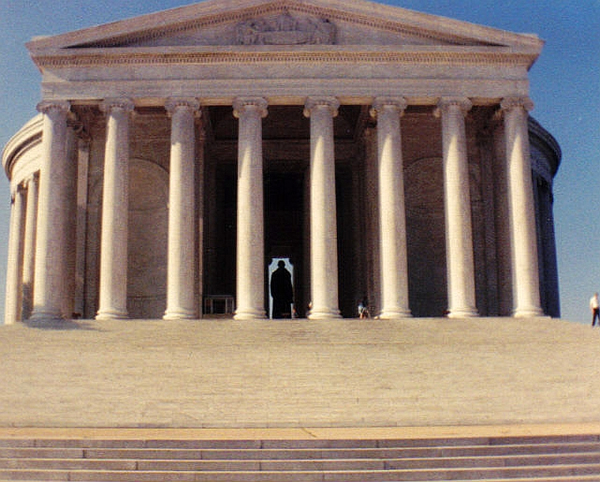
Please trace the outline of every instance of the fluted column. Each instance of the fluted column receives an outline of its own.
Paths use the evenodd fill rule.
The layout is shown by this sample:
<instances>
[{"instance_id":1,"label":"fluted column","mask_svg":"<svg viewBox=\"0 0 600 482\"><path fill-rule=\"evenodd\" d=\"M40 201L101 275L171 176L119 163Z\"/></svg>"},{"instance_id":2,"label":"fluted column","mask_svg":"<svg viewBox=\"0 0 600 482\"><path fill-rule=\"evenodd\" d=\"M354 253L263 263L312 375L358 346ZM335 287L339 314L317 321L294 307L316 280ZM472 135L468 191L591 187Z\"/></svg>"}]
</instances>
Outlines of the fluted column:
<instances>
[{"instance_id":1,"label":"fluted column","mask_svg":"<svg viewBox=\"0 0 600 482\"><path fill-rule=\"evenodd\" d=\"M96 319L127 319L127 275L128 261L127 257L128 228L129 136L129 117L135 105L128 99L110 99L104 101L100 106L107 116L106 140L104 166L104 172L100 266L99 308Z\"/></svg>"},{"instance_id":2,"label":"fluted column","mask_svg":"<svg viewBox=\"0 0 600 482\"><path fill-rule=\"evenodd\" d=\"M38 175L32 175L27 181L27 204L25 224L25 228L23 264L23 308L22 315L23 319L28 319L31 315L33 304L33 291L35 272L35 250L36 230L38 203L38 184L39 180Z\"/></svg>"},{"instance_id":3,"label":"fluted column","mask_svg":"<svg viewBox=\"0 0 600 482\"><path fill-rule=\"evenodd\" d=\"M509 218L511 238L514 317L529 317L542 315L540 297L536 231L529 145L528 124L528 111L533 108L533 103L527 98L505 98L501 104L504 115L504 122L506 142Z\"/></svg>"},{"instance_id":4,"label":"fluted column","mask_svg":"<svg viewBox=\"0 0 600 482\"><path fill-rule=\"evenodd\" d=\"M333 118L337 115L339 101L331 96L324 98L310 98L306 100L304 115L310 118L311 151L310 168L310 223L311 255L311 285L312 307L309 314L310 319L340 318L338 295L338 271L335 170Z\"/></svg>"},{"instance_id":5,"label":"fluted column","mask_svg":"<svg viewBox=\"0 0 600 482\"><path fill-rule=\"evenodd\" d=\"M63 318L62 307L65 294L66 241L67 225L66 214L68 210L68 161L66 148L67 134L67 116L71 105L67 102L43 102L38 105L38 110L43 113L42 156L40 174L36 236L34 287L32 320L57 319Z\"/></svg>"},{"instance_id":6,"label":"fluted column","mask_svg":"<svg viewBox=\"0 0 600 482\"><path fill-rule=\"evenodd\" d=\"M176 98L168 100L165 106L171 117L171 143L169 209L167 300L167 308L163 319L192 319L197 317L195 294L195 227L195 178L194 173L195 151L195 132L194 119L200 105L196 99Z\"/></svg>"},{"instance_id":7,"label":"fluted column","mask_svg":"<svg viewBox=\"0 0 600 482\"><path fill-rule=\"evenodd\" d=\"M405 98L377 98L372 106L371 115L377 119L378 160L379 210L382 307L380 315L381 319L391 319L411 316L409 305L408 274L405 205L400 120L407 106Z\"/></svg>"},{"instance_id":8,"label":"fluted column","mask_svg":"<svg viewBox=\"0 0 600 482\"><path fill-rule=\"evenodd\" d=\"M267 116L267 101L262 98L238 98L233 102L234 116L239 119L238 164L237 237L237 279L235 320L261 319L266 317L264 298L265 298L264 234L263 189L262 118Z\"/></svg>"},{"instance_id":9,"label":"fluted column","mask_svg":"<svg viewBox=\"0 0 600 482\"><path fill-rule=\"evenodd\" d=\"M23 187L18 185L12 197L13 198L10 221L9 246L7 264L6 281L5 315L4 324L9 325L21 320L22 281L23 255L23 243L25 220L24 197Z\"/></svg>"},{"instance_id":10,"label":"fluted column","mask_svg":"<svg viewBox=\"0 0 600 482\"><path fill-rule=\"evenodd\" d=\"M448 317L477 317L475 293L475 280L469 180L467 146L464 117L473 104L466 98L442 98L438 105L438 114L441 115L443 144L446 235L448 297Z\"/></svg>"}]
</instances>

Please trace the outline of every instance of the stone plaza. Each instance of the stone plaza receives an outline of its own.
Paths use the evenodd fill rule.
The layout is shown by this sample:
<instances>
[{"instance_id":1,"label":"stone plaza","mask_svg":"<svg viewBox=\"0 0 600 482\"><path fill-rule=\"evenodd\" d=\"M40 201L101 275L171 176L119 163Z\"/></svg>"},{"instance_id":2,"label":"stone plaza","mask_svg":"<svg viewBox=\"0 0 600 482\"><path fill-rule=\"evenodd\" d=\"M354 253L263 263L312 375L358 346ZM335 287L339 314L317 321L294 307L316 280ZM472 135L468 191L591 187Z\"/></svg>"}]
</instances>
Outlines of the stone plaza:
<instances>
[{"instance_id":1,"label":"stone plaza","mask_svg":"<svg viewBox=\"0 0 600 482\"><path fill-rule=\"evenodd\" d=\"M0 330L2 363L0 427L229 428L328 428L491 426L508 428L523 425L557 426L568 433L570 425L588 424L590 428L600 425L599 334L582 325L556 320L522 320L509 318L444 319L419 319L408 320L264 321L247 322L221 319L200 321L82 321L63 324L17 324Z\"/></svg>"}]
</instances>

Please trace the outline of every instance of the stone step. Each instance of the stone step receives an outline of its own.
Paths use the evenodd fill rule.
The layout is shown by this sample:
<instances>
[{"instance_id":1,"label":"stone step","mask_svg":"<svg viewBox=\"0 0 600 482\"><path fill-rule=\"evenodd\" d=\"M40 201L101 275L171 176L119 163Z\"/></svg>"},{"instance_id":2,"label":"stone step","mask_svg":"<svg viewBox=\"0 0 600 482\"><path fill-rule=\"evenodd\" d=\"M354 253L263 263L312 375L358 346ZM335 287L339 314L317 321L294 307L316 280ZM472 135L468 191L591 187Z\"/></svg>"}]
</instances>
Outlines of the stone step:
<instances>
[{"instance_id":1,"label":"stone step","mask_svg":"<svg viewBox=\"0 0 600 482\"><path fill-rule=\"evenodd\" d=\"M417 438L393 439L362 439L358 438L340 439L253 439L245 440L195 439L180 439L176 438L162 439L140 438L50 438L0 438L0 447L75 448L171 448L196 450L209 449L325 449L380 448L424 448L484 446L541 445L554 445L593 443L600 443L600 434L579 434L575 435L513 436L497 437Z\"/></svg>"},{"instance_id":2,"label":"stone step","mask_svg":"<svg viewBox=\"0 0 600 482\"><path fill-rule=\"evenodd\" d=\"M237 440L116 438L9 438L0 440L0 480L38 481L65 480L87 482L219 481L236 482L368 482L449 480L453 481L516 480L531 481L571 481L600 480L600 442L597 435L522 437L473 437L438 439L317 439Z\"/></svg>"},{"instance_id":3,"label":"stone step","mask_svg":"<svg viewBox=\"0 0 600 482\"><path fill-rule=\"evenodd\" d=\"M514 478L506 479L508 478L496 479L478 479L478 482L598 482L598 475L589 475L587 476L568 476L525 478ZM0 482L10 482L15 480L19 480L21 482L44 482L52 480L48 479L43 480L39 479L35 480L31 479L1 479ZM471 482L473 481L464 479L458 480L458 479L451 482Z\"/></svg>"},{"instance_id":4,"label":"stone step","mask_svg":"<svg viewBox=\"0 0 600 482\"><path fill-rule=\"evenodd\" d=\"M127 459L212 460L229 460L233 459L252 460L326 459L358 459L367 458L390 459L413 458L466 457L506 456L523 454L536 455L551 455L589 453L600 453L600 442L575 442L577 443L523 444L503 445L414 447L408 448L358 448L324 449L291 448L279 449L270 448L258 449L225 449L131 448L77 448L73 447L63 448L23 446L19 443L17 447L0 447L0 458L46 458ZM103 445L109 445L108 441L103 441Z\"/></svg>"},{"instance_id":5,"label":"stone step","mask_svg":"<svg viewBox=\"0 0 600 482\"><path fill-rule=\"evenodd\" d=\"M576 477L597 477L600 472L600 465L590 466L565 466L526 468L479 469L472 470L464 469L453 469L345 471L275 471L209 472L181 471L162 471L48 470L0 470L0 479L48 481L60 480L86 482L296 482L385 482L445 480L449 481L464 480L476 481L489 480L512 480L517 479L530 480L549 479L561 477L565 480L572 480Z\"/></svg>"},{"instance_id":6,"label":"stone step","mask_svg":"<svg viewBox=\"0 0 600 482\"><path fill-rule=\"evenodd\" d=\"M0 458L0 469L36 469L89 470L93 469L114 470L160 470L183 471L290 471L361 470L417 469L440 468L476 468L573 465L600 464L600 453L584 453L582 454L522 455L491 457L396 458L362 458L358 459L346 458L314 459L260 460L237 460L229 459L220 461L195 459L188 460L163 458L149 459L137 459L129 457L122 457L117 459L79 458Z\"/></svg>"},{"instance_id":7,"label":"stone step","mask_svg":"<svg viewBox=\"0 0 600 482\"><path fill-rule=\"evenodd\" d=\"M476 482L598 482L598 476L596 475L586 476L547 477L525 478L514 478L506 479L508 478L496 479L480 479ZM15 480L19 480L21 482L49 482L54 479L47 479L43 480L39 479L12 479L0 479L0 482L10 482ZM455 480L451 482L472 482L472 480L461 479L463 480Z\"/></svg>"}]
</instances>

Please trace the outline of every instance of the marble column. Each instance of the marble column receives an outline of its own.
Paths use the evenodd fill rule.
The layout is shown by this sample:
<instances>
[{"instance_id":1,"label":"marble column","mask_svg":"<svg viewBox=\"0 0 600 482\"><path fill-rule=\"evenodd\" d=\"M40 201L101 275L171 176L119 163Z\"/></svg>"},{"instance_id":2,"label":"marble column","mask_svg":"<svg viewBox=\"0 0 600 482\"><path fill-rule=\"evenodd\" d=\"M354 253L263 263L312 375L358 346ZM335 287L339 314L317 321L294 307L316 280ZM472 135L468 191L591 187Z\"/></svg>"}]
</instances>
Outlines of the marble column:
<instances>
[{"instance_id":1,"label":"marble column","mask_svg":"<svg viewBox=\"0 0 600 482\"><path fill-rule=\"evenodd\" d=\"M338 114L339 102L334 96L324 98L308 98L305 105L304 115L310 118L310 149L311 153L310 166L310 223L311 259L311 301L312 305L308 318L313 319L327 319L340 317L338 290L337 222L336 214L335 164L333 118Z\"/></svg>"},{"instance_id":2,"label":"marble column","mask_svg":"<svg viewBox=\"0 0 600 482\"><path fill-rule=\"evenodd\" d=\"M167 308L164 316L165 320L197 318L195 292L195 178L194 174L195 152L195 114L200 106L196 99L180 98L168 99L165 106L171 117L171 148L169 202L169 218L167 284Z\"/></svg>"},{"instance_id":3,"label":"marble column","mask_svg":"<svg viewBox=\"0 0 600 482\"><path fill-rule=\"evenodd\" d=\"M128 231L129 147L129 119L135 105L128 99L107 99L100 106L107 116L104 168L100 268L99 309L96 318L100 320L115 319L124 319L128 317L127 308Z\"/></svg>"},{"instance_id":4,"label":"marble column","mask_svg":"<svg viewBox=\"0 0 600 482\"><path fill-rule=\"evenodd\" d=\"M65 281L66 253L66 219L69 181L67 177L68 168L67 145L67 116L71 105L67 102L43 102L38 105L38 110L43 113L43 136L37 213L33 310L30 320L50 320L63 318L62 308L66 289Z\"/></svg>"},{"instance_id":5,"label":"marble column","mask_svg":"<svg viewBox=\"0 0 600 482\"><path fill-rule=\"evenodd\" d=\"M262 120L267 114L267 101L262 98L236 98L233 104L234 116L239 119L237 209L237 236L236 309L234 318L238 320L262 319L266 317L265 304L264 223L263 204L263 163L262 140Z\"/></svg>"},{"instance_id":6,"label":"marble column","mask_svg":"<svg viewBox=\"0 0 600 482\"><path fill-rule=\"evenodd\" d=\"M466 98L442 98L438 105L438 115L441 115L443 144L444 182L448 295L448 316L456 318L477 316L475 293L475 280L469 178L466 135L464 117L473 104Z\"/></svg>"},{"instance_id":7,"label":"marble column","mask_svg":"<svg viewBox=\"0 0 600 482\"><path fill-rule=\"evenodd\" d=\"M209 177L205 172L205 146L207 134L204 125L201 125L196 140L196 162L197 166L196 177L196 185L198 190L196 207L197 223L197 240L196 263L197 269L196 284L197 294L196 298L197 302L197 311L199 318L203 318L204 300L205 271L205 265L204 254L206 246L210 246L207 240L205 224L208 222L205 218L205 202L205 198L209 197L209 191L207 187L207 178Z\"/></svg>"},{"instance_id":8,"label":"marble column","mask_svg":"<svg viewBox=\"0 0 600 482\"><path fill-rule=\"evenodd\" d=\"M22 315L23 319L28 319L31 315L33 304L33 291L35 271L35 252L36 230L38 203L38 186L39 178L36 173L27 180L27 205L25 225L23 272L23 308Z\"/></svg>"},{"instance_id":9,"label":"marble column","mask_svg":"<svg viewBox=\"0 0 600 482\"><path fill-rule=\"evenodd\" d=\"M503 112L506 142L509 217L511 241L513 297L514 317L531 317L544 315L541 308L536 233L528 127L528 111L533 108L533 103L527 98L506 98L500 103Z\"/></svg>"},{"instance_id":10,"label":"marble column","mask_svg":"<svg viewBox=\"0 0 600 482\"><path fill-rule=\"evenodd\" d=\"M25 223L25 214L24 199L25 195L22 185L18 185L15 190L12 196L12 203L10 221L9 246L8 253L6 277L6 287L5 310L4 324L9 325L22 320L21 311L22 301L23 243Z\"/></svg>"},{"instance_id":11,"label":"marble column","mask_svg":"<svg viewBox=\"0 0 600 482\"><path fill-rule=\"evenodd\" d=\"M381 319L391 319L411 316L409 303L406 224L400 120L407 106L405 98L376 98L370 114L377 119L379 213L381 284Z\"/></svg>"}]
</instances>

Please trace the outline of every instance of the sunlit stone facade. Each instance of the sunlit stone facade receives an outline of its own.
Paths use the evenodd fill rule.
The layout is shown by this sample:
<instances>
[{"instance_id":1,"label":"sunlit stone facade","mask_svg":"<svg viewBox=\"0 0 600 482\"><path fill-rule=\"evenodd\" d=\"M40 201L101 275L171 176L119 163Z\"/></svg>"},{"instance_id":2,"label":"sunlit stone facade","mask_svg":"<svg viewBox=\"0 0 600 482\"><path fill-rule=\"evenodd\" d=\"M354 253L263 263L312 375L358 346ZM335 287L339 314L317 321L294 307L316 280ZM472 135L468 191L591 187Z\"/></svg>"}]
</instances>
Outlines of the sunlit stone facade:
<instances>
[{"instance_id":1,"label":"sunlit stone facade","mask_svg":"<svg viewBox=\"0 0 600 482\"><path fill-rule=\"evenodd\" d=\"M3 165L11 183L12 203L5 322L78 317L105 319L138 318L195 319L216 303L241 321L268 317L268 267L274 258L288 258L294 267L294 297L298 316L319 319L356 316L358 300L368 298L372 314L387 317L559 316L559 308L552 212L552 181L561 159L557 142L530 115L528 71L543 46L535 35L516 34L364 1L281 0L211 1L61 35L34 39L27 46L42 75L41 113L21 129L3 150Z\"/></svg>"}]
</instances>

